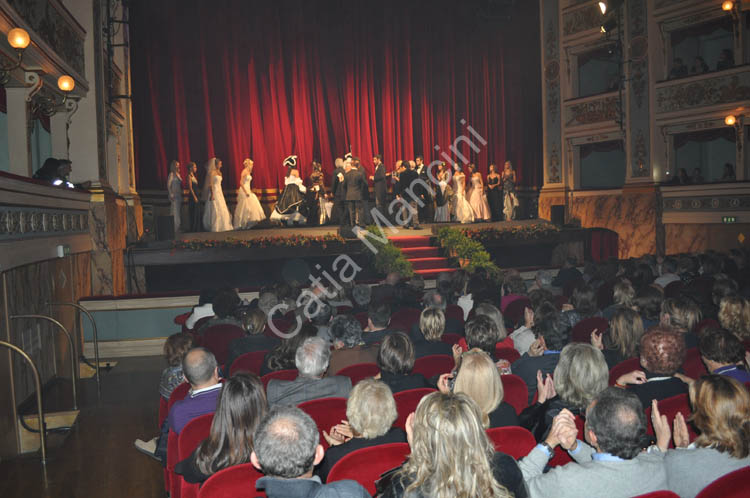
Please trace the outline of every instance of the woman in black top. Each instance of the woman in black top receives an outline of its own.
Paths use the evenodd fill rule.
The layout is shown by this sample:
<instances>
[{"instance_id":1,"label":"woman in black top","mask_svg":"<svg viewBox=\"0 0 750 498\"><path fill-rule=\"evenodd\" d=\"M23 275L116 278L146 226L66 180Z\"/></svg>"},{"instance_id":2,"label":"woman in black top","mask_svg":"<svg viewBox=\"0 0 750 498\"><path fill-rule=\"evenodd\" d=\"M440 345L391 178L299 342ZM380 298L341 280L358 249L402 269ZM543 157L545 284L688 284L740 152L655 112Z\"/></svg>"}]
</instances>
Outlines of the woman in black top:
<instances>
[{"instance_id":1,"label":"woman in black top","mask_svg":"<svg viewBox=\"0 0 750 498\"><path fill-rule=\"evenodd\" d=\"M377 363L380 370L379 379L387 385L394 394L402 391L419 388L431 387L422 374L412 374L415 358L414 348L412 342L404 332L395 332L386 336L380 345L378 353Z\"/></svg>"}]
</instances>

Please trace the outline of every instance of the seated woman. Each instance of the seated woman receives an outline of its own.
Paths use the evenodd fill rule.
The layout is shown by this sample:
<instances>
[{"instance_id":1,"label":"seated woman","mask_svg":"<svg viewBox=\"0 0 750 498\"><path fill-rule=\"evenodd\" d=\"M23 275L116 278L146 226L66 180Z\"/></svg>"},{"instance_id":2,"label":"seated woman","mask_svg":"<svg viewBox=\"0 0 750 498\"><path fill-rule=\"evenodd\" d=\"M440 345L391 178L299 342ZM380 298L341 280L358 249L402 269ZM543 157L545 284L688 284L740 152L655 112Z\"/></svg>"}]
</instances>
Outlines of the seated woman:
<instances>
[{"instance_id":1,"label":"seated woman","mask_svg":"<svg viewBox=\"0 0 750 498\"><path fill-rule=\"evenodd\" d=\"M505 325L505 320L500 310L495 306L489 303L484 302L474 307L475 316L486 316L494 322L497 328L497 342L496 346L501 347L514 348L514 344L513 339L509 337Z\"/></svg>"},{"instance_id":2,"label":"seated woman","mask_svg":"<svg viewBox=\"0 0 750 498\"><path fill-rule=\"evenodd\" d=\"M638 356L638 346L641 338L644 333L643 322L636 311L626 308L621 308L615 311L610 321L610 326L605 335L602 331L594 331L591 335L591 344L601 350L604 355L607 365L610 369L624 360Z\"/></svg>"},{"instance_id":3,"label":"seated woman","mask_svg":"<svg viewBox=\"0 0 750 498\"><path fill-rule=\"evenodd\" d=\"M588 285L575 288L571 297L571 301L572 309L565 310L562 314L562 318L563 322L570 331L577 323L587 318L594 317L601 317L602 313L598 309L596 295L595 291Z\"/></svg>"},{"instance_id":4,"label":"seated woman","mask_svg":"<svg viewBox=\"0 0 750 498\"><path fill-rule=\"evenodd\" d=\"M312 324L308 322L301 326L298 333L290 337L285 339L265 356L261 369L261 376L275 371L291 369L296 369L295 358L297 349L302 342L307 338L317 336L317 328Z\"/></svg>"},{"instance_id":5,"label":"seated woman","mask_svg":"<svg viewBox=\"0 0 750 498\"><path fill-rule=\"evenodd\" d=\"M283 165L288 168L285 180L285 186L269 219L280 224L286 223L290 226L295 224L302 225L307 223L307 206L305 200L305 194L307 190L297 168L297 156L289 156L284 161Z\"/></svg>"},{"instance_id":6,"label":"seated woman","mask_svg":"<svg viewBox=\"0 0 750 498\"><path fill-rule=\"evenodd\" d=\"M175 466L176 473L181 474L187 483L201 483L220 470L233 466L249 462L253 447L253 433L268 410L267 402L262 383L256 375L242 372L235 375L225 382L218 399L216 409L208 438L202 442L190 456Z\"/></svg>"},{"instance_id":7,"label":"seated woman","mask_svg":"<svg viewBox=\"0 0 750 498\"><path fill-rule=\"evenodd\" d=\"M233 362L242 355L251 352L270 351L279 344L279 339L275 337L269 337L263 334L267 321L266 315L261 309L257 308L247 309L241 308L238 311L243 327L247 335L234 340L229 344L227 359L225 363L225 376L228 376Z\"/></svg>"},{"instance_id":8,"label":"seated woman","mask_svg":"<svg viewBox=\"0 0 750 498\"><path fill-rule=\"evenodd\" d=\"M660 320L660 324L671 328L672 330L682 334L685 342L686 348L698 347L698 338L694 331L695 326L702 320L702 313L696 304L692 301L686 298L667 298L662 302Z\"/></svg>"},{"instance_id":9,"label":"seated woman","mask_svg":"<svg viewBox=\"0 0 750 498\"><path fill-rule=\"evenodd\" d=\"M452 349L450 345L441 341L445 328L446 319L443 311L435 308L426 308L421 312L419 322L419 331L412 337L415 353L415 358L419 358L431 355L452 355Z\"/></svg>"},{"instance_id":10,"label":"seated woman","mask_svg":"<svg viewBox=\"0 0 750 498\"><path fill-rule=\"evenodd\" d=\"M638 289L634 302L635 307L641 318L643 325L643 329L647 330L652 327L658 325L660 321L661 308L664 297L664 291L653 285Z\"/></svg>"},{"instance_id":11,"label":"seated woman","mask_svg":"<svg viewBox=\"0 0 750 498\"><path fill-rule=\"evenodd\" d=\"M527 493L521 472L513 458L500 452L495 452L481 422L482 414L474 401L465 394L434 393L422 398L415 412L409 416L406 426L411 453L406 462L392 477L381 496L385 498L398 498L406 496L421 496L435 498L472 497L495 498L527 498Z\"/></svg>"},{"instance_id":12,"label":"seated woman","mask_svg":"<svg viewBox=\"0 0 750 498\"><path fill-rule=\"evenodd\" d=\"M193 336L187 333L176 333L168 337L164 345L163 352L168 365L162 372L159 386L159 394L168 402L173 390L185 380L182 369L182 361L184 356L193 346Z\"/></svg>"},{"instance_id":13,"label":"seated woman","mask_svg":"<svg viewBox=\"0 0 750 498\"><path fill-rule=\"evenodd\" d=\"M644 407L650 406L652 399L660 400L688 392L688 385L678 378L674 377L684 362L686 353L684 334L664 326L659 326L651 329L642 336L640 343L640 361L643 371L636 370L620 376L616 381L617 387L626 387L636 394Z\"/></svg>"},{"instance_id":14,"label":"seated woman","mask_svg":"<svg viewBox=\"0 0 750 498\"><path fill-rule=\"evenodd\" d=\"M408 336L402 332L395 332L386 336L380 345L378 353L377 364L380 370L379 378L395 393L411 389L431 387L422 374L412 374L415 359L414 346Z\"/></svg>"},{"instance_id":15,"label":"seated woman","mask_svg":"<svg viewBox=\"0 0 750 498\"><path fill-rule=\"evenodd\" d=\"M359 449L390 443L406 442L406 435L403 430L392 426L398 416L394 399L390 389L384 383L369 377L357 383L351 391L347 402L346 421L331 428L329 433L323 431L323 435L330 446L316 472L321 480L325 481L333 465L346 455Z\"/></svg>"},{"instance_id":16,"label":"seated woman","mask_svg":"<svg viewBox=\"0 0 750 498\"><path fill-rule=\"evenodd\" d=\"M489 428L519 425L519 420L513 407L507 403L503 401L504 392L501 378L495 363L487 353L478 349L474 349L462 354L457 362L457 366L454 372L441 375L438 382L438 389L444 393L464 393L475 401L480 410L482 426Z\"/></svg>"},{"instance_id":17,"label":"seated woman","mask_svg":"<svg viewBox=\"0 0 750 498\"><path fill-rule=\"evenodd\" d=\"M674 418L674 429L672 434L666 417L660 414L657 403L652 403L652 421L656 432L658 449L666 453L664 461L667 473L668 488L682 497L692 498L711 482L730 472L750 465L750 394L744 386L734 379L720 375L707 375L697 380L691 385L689 394L693 412L689 420L701 433L694 442L690 445L686 421L680 412ZM675 449L666 450L673 433Z\"/></svg>"},{"instance_id":18,"label":"seated woman","mask_svg":"<svg viewBox=\"0 0 750 498\"><path fill-rule=\"evenodd\" d=\"M543 441L546 437L554 417L564 409L568 409L575 415L584 415L587 407L595 397L608 386L609 372L604 356L597 348L585 343L570 343L563 348L553 374L554 382L549 375L543 380L540 371L537 376L539 397L539 402L525 409L519 416L520 425L530 430L538 441Z\"/></svg>"}]
</instances>

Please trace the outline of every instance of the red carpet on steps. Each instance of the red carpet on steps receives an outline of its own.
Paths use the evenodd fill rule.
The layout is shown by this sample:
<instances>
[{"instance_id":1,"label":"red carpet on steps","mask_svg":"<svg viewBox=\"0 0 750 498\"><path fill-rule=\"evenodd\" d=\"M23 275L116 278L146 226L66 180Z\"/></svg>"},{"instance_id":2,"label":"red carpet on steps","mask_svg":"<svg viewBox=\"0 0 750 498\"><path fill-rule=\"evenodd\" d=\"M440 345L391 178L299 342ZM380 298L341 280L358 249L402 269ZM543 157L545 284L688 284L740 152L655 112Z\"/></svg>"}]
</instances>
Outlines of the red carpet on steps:
<instances>
[{"instance_id":1,"label":"red carpet on steps","mask_svg":"<svg viewBox=\"0 0 750 498\"><path fill-rule=\"evenodd\" d=\"M388 237L392 244L401 249L405 256L411 263L415 273L421 275L426 279L435 278L439 273L455 271L455 268L451 267L448 259L439 256L439 248L431 245L429 236L396 236L394 237Z\"/></svg>"}]
</instances>

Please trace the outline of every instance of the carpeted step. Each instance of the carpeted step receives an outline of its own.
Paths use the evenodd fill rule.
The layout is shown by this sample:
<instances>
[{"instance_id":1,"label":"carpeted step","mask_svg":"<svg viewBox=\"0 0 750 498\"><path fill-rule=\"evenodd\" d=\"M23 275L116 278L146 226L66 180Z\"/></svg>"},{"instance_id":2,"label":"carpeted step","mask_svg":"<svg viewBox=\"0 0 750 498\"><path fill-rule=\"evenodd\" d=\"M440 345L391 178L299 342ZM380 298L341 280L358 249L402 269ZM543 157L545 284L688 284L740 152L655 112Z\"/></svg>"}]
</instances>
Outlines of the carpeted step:
<instances>
[{"instance_id":1,"label":"carpeted step","mask_svg":"<svg viewBox=\"0 0 750 498\"><path fill-rule=\"evenodd\" d=\"M388 238L394 246L401 248L410 247L422 247L430 245L430 236L394 236Z\"/></svg>"},{"instance_id":2,"label":"carpeted step","mask_svg":"<svg viewBox=\"0 0 750 498\"><path fill-rule=\"evenodd\" d=\"M414 273L421 275L425 279L431 279L436 278L439 274L447 272L453 272L457 270L456 268L440 268L436 269L414 270Z\"/></svg>"},{"instance_id":3,"label":"carpeted step","mask_svg":"<svg viewBox=\"0 0 750 498\"><path fill-rule=\"evenodd\" d=\"M440 254L439 248L430 246L425 246L423 247L407 247L401 248L401 252L403 253L406 258L421 258L438 257Z\"/></svg>"},{"instance_id":4,"label":"carpeted step","mask_svg":"<svg viewBox=\"0 0 750 498\"><path fill-rule=\"evenodd\" d=\"M439 257L428 257L426 258L412 258L408 259L412 266L413 270L423 270L440 268L444 268L449 266L447 258Z\"/></svg>"}]
</instances>

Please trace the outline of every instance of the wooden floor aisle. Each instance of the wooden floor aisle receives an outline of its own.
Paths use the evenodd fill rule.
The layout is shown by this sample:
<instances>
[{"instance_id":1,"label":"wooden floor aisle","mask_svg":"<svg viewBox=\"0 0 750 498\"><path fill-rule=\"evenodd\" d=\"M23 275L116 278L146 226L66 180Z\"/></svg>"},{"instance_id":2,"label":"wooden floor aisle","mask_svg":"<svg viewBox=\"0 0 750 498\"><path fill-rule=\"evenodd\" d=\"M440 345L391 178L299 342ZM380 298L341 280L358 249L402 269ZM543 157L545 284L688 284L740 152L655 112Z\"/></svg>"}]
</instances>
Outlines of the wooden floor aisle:
<instances>
[{"instance_id":1,"label":"wooden floor aisle","mask_svg":"<svg viewBox=\"0 0 750 498\"><path fill-rule=\"evenodd\" d=\"M81 380L79 402L81 412L77 425L61 446L48 450L48 462L44 471L38 456L19 458L0 462L0 498L99 498L164 498L162 471L158 462L136 451L133 445L134 438L148 439L157 433L158 387L160 373L164 365L163 357L118 358L118 364L112 371L102 374L102 398L97 400L94 379Z\"/></svg>"}]
</instances>

